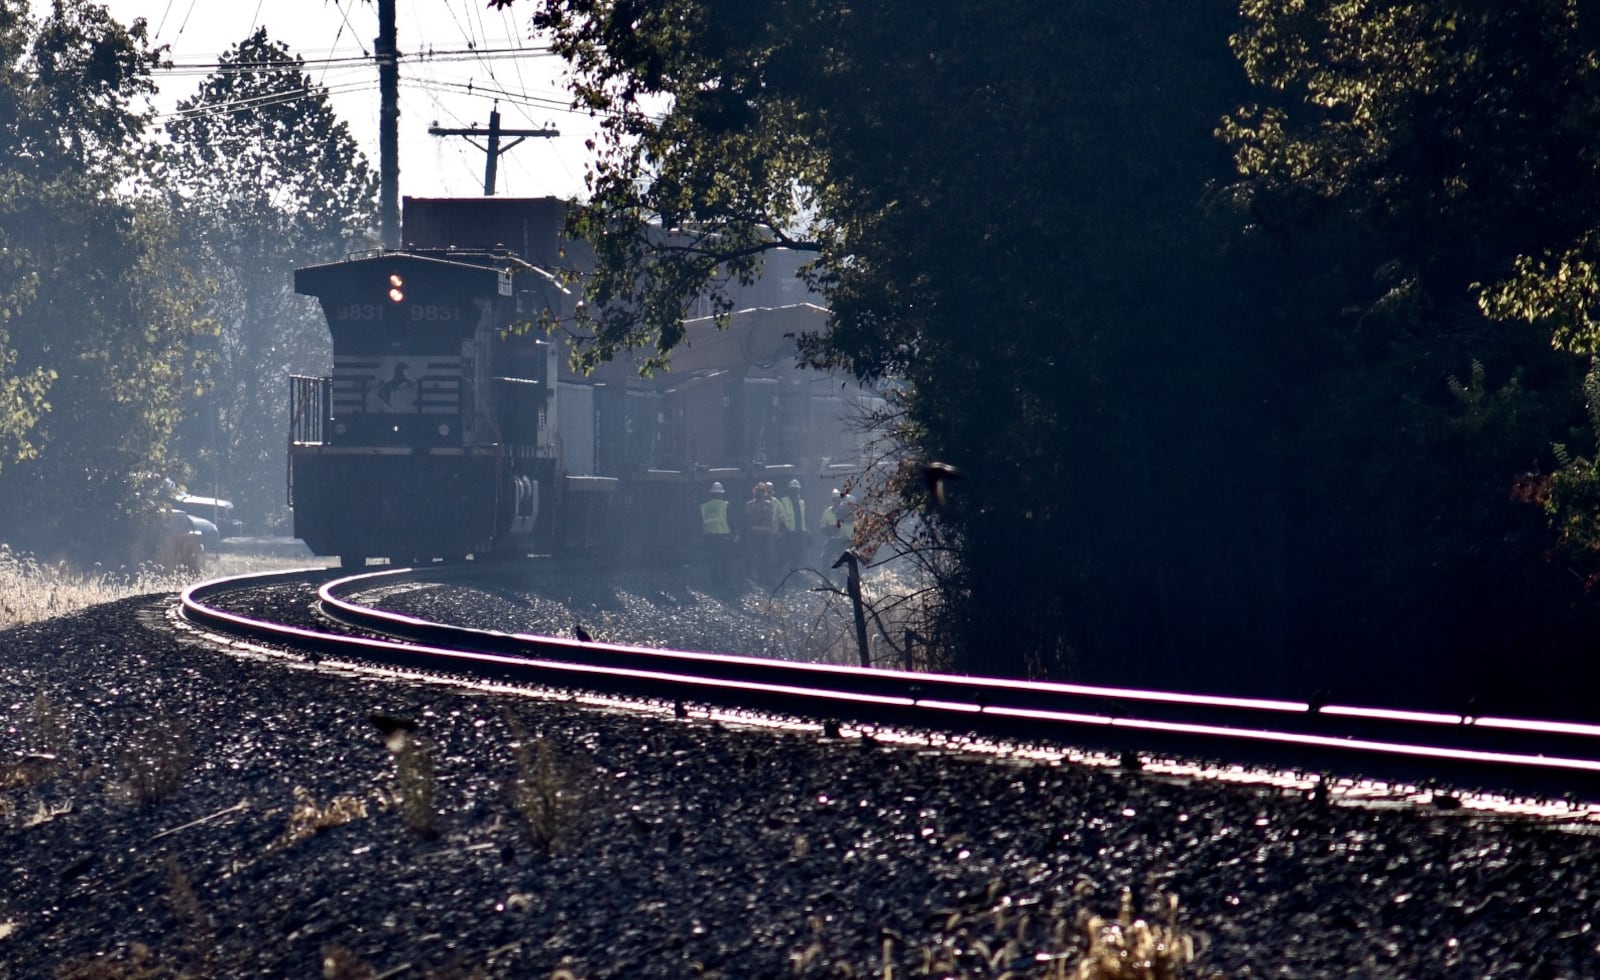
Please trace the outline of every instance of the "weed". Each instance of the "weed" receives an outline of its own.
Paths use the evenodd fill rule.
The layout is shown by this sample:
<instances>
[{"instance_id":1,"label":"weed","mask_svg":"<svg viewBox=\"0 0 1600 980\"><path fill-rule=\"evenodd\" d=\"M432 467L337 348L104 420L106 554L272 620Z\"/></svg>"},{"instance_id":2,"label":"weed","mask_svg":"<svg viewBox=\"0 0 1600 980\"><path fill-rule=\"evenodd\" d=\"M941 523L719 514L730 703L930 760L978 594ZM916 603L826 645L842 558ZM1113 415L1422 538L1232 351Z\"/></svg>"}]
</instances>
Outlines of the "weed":
<instances>
[{"instance_id":1,"label":"weed","mask_svg":"<svg viewBox=\"0 0 1600 980\"><path fill-rule=\"evenodd\" d=\"M550 742L542 737L530 740L515 719L508 719L515 740L513 746L518 767L509 790L513 807L523 819L534 845L548 855L559 840L569 832L579 813L583 796L580 784L572 769L558 761Z\"/></svg>"},{"instance_id":2,"label":"weed","mask_svg":"<svg viewBox=\"0 0 1600 980\"><path fill-rule=\"evenodd\" d=\"M370 980L378 975L376 970L347 949L341 946L333 946L323 949L322 972L323 980Z\"/></svg>"},{"instance_id":3,"label":"weed","mask_svg":"<svg viewBox=\"0 0 1600 980\"><path fill-rule=\"evenodd\" d=\"M274 845L281 848L291 847L312 837L324 830L344 825L368 817L366 804L358 798L349 794L334 796L325 807L320 806L310 792L301 785L293 788L295 800L290 812L288 827L283 835Z\"/></svg>"},{"instance_id":4,"label":"weed","mask_svg":"<svg viewBox=\"0 0 1600 980\"><path fill-rule=\"evenodd\" d=\"M17 762L0 764L0 791L28 787L44 781L49 777L54 768L55 762L51 757L29 757ZM4 801L0 801L0 809L7 805Z\"/></svg>"},{"instance_id":5,"label":"weed","mask_svg":"<svg viewBox=\"0 0 1600 980\"><path fill-rule=\"evenodd\" d=\"M438 834L434 801L437 779L433 751L410 733L400 730L389 737L386 742L396 760L396 782L395 799L407 827L410 831L427 840Z\"/></svg>"},{"instance_id":6,"label":"weed","mask_svg":"<svg viewBox=\"0 0 1600 980\"><path fill-rule=\"evenodd\" d=\"M938 977L953 980L995 976L1044 980L1175 980L1196 975L1188 971L1196 957L1197 938L1177 924L1178 899L1169 897L1164 923L1135 918L1131 896L1124 892L1119 916L1111 921L1081 910L1072 915L1064 904L1034 899L1015 900L1003 894L1000 882L992 882L986 893L963 897L941 921L935 939L921 944L906 943L898 934L885 929L881 941L881 965L877 970L830 957L823 936L825 925L821 919L812 919L812 941L789 957L794 974L900 977Z\"/></svg>"},{"instance_id":7,"label":"weed","mask_svg":"<svg viewBox=\"0 0 1600 980\"><path fill-rule=\"evenodd\" d=\"M129 799L142 805L160 802L173 797L189 770L193 756L187 732L181 724L169 717L163 716L131 729L121 754L125 774L124 789Z\"/></svg>"},{"instance_id":8,"label":"weed","mask_svg":"<svg viewBox=\"0 0 1600 980\"><path fill-rule=\"evenodd\" d=\"M201 903L188 876L180 866L176 857L169 855L166 860L169 882L168 902L176 920L189 937L190 943L198 952L203 951L210 945L209 940L213 930L213 924Z\"/></svg>"},{"instance_id":9,"label":"weed","mask_svg":"<svg viewBox=\"0 0 1600 980\"><path fill-rule=\"evenodd\" d=\"M1168 896L1166 922L1154 923L1134 916L1131 893L1123 892L1119 916L1113 921L1084 912L1079 912L1078 923L1088 947L1077 969L1078 980L1177 980L1185 975L1185 970L1196 958L1195 937L1179 927L1177 921L1179 903L1176 896Z\"/></svg>"},{"instance_id":10,"label":"weed","mask_svg":"<svg viewBox=\"0 0 1600 980\"><path fill-rule=\"evenodd\" d=\"M156 978L173 976L175 971L160 962L147 944L135 942L129 944L126 952L104 956L94 956L58 969L56 976L63 980L152 980Z\"/></svg>"}]
</instances>

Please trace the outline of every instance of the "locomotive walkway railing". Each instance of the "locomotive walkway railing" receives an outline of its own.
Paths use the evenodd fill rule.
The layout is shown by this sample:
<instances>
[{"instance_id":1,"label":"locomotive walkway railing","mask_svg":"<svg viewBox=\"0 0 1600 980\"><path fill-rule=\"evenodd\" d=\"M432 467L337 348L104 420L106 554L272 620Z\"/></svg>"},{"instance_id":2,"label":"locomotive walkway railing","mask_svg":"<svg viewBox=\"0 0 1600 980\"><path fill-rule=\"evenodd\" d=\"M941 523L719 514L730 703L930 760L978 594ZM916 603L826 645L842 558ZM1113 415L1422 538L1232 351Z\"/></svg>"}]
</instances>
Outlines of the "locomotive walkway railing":
<instances>
[{"instance_id":1,"label":"locomotive walkway railing","mask_svg":"<svg viewBox=\"0 0 1600 980\"><path fill-rule=\"evenodd\" d=\"M331 378L294 375L290 377L290 444L319 444L324 442L324 424L330 414Z\"/></svg>"}]
</instances>

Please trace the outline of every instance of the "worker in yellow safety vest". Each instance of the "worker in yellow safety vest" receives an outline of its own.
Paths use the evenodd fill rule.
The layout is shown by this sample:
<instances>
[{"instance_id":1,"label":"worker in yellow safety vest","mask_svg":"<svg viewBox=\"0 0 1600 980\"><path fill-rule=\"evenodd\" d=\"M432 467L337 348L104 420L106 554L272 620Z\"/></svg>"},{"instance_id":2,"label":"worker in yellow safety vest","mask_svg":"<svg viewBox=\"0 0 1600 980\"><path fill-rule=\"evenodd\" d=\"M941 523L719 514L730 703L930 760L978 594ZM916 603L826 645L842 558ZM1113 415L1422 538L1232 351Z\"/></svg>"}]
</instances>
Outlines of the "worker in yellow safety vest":
<instances>
[{"instance_id":1,"label":"worker in yellow safety vest","mask_svg":"<svg viewBox=\"0 0 1600 980\"><path fill-rule=\"evenodd\" d=\"M842 524L840 516L841 491L836 488L830 491L830 502L819 518L817 529L821 537L821 549L818 555L819 560L826 566L837 560L843 549L850 543L842 539Z\"/></svg>"},{"instance_id":2,"label":"worker in yellow safety vest","mask_svg":"<svg viewBox=\"0 0 1600 980\"><path fill-rule=\"evenodd\" d=\"M713 482L708 492L708 498L700 506L705 555L710 579L714 587L725 588L728 584L728 572L731 556L732 536L728 518L728 502L721 482Z\"/></svg>"},{"instance_id":3,"label":"worker in yellow safety vest","mask_svg":"<svg viewBox=\"0 0 1600 980\"><path fill-rule=\"evenodd\" d=\"M800 481L796 478L788 483L785 496L781 499L785 512L780 546L783 558L789 567L799 567L804 556L805 544L809 536L809 526L806 516L806 508Z\"/></svg>"}]
</instances>

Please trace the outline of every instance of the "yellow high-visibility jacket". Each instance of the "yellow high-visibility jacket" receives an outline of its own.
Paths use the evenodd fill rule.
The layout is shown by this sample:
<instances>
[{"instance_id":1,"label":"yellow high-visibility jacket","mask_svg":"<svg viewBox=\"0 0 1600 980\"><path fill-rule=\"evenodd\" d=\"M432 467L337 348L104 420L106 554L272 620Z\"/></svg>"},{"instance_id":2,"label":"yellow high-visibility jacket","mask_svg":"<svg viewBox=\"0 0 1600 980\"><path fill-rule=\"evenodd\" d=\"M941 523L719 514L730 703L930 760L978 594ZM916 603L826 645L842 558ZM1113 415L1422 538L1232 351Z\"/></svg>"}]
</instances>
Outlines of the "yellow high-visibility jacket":
<instances>
[{"instance_id":1,"label":"yellow high-visibility jacket","mask_svg":"<svg viewBox=\"0 0 1600 980\"><path fill-rule=\"evenodd\" d=\"M730 535L730 528L728 522L728 501L719 497L707 500L699 506L703 525L703 533L707 535Z\"/></svg>"}]
</instances>

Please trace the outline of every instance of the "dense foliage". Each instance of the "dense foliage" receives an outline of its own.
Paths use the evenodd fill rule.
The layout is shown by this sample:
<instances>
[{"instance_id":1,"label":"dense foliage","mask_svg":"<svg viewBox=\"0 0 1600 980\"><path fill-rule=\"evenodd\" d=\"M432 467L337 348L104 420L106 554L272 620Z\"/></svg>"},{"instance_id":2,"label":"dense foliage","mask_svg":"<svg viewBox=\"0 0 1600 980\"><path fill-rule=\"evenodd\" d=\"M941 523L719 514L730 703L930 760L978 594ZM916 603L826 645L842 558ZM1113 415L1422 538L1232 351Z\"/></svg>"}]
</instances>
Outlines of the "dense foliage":
<instances>
[{"instance_id":1,"label":"dense foliage","mask_svg":"<svg viewBox=\"0 0 1600 980\"><path fill-rule=\"evenodd\" d=\"M376 182L346 125L335 117L326 92L304 70L303 61L260 29L219 57L219 68L203 81L197 94L181 103L155 156L155 173L181 223L189 246L213 287L206 309L220 327L198 380L201 393L179 438L204 493L219 485L253 521L283 508L283 435L287 430L286 376L293 373L320 374L331 358L326 325L315 302L292 292L295 267L336 259L367 245L375 207Z\"/></svg>"},{"instance_id":2,"label":"dense foliage","mask_svg":"<svg viewBox=\"0 0 1600 980\"><path fill-rule=\"evenodd\" d=\"M223 66L185 103L158 143L145 101L165 52L151 47L143 19L124 27L91 0L57 0L37 19L24 0L0 0L0 212L0 542L44 556L114 566L153 558L169 479L240 494L240 512L254 521L280 504L285 371L322 367L327 343L313 304L291 295L295 265L338 257L361 238L372 211L373 183L348 132L295 58L260 31L222 56Z\"/></svg>"},{"instance_id":3,"label":"dense foliage","mask_svg":"<svg viewBox=\"0 0 1600 980\"><path fill-rule=\"evenodd\" d=\"M1362 457L1361 475L1389 488L1329 535L1335 582L1370 575L1371 598L1346 588L1400 644L1436 647L1442 655L1418 664L1446 666L1530 657L1510 685L1553 690L1550 678L1586 673L1594 610L1587 588L1596 558L1572 528L1595 522L1597 495L1573 492L1585 465L1551 446L1592 442L1584 414L1584 362L1551 349L1593 353L1591 254L1600 212L1600 18L1577 2L1546 0L1508 6L1465 0L1430 0L1424 3L1243 3L1244 24L1232 42L1260 98L1226 117L1220 130L1237 155L1236 199L1263 230L1304 253L1309 245L1332 259L1316 273L1338 285L1332 297L1346 374L1329 392L1356 405L1363 392L1383 399L1352 418L1346 431L1371 433ZM1559 550L1532 516L1528 501L1544 501L1561 531ZM1332 445L1329 461L1354 459L1343 440ZM1542 471L1562 467L1554 494ZM1442 376L1452 400L1439 401Z\"/></svg>"},{"instance_id":4,"label":"dense foliage","mask_svg":"<svg viewBox=\"0 0 1600 980\"><path fill-rule=\"evenodd\" d=\"M1459 704L1471 692L1518 698L1543 684L1499 681L1508 651L1535 649L1545 670L1578 667L1593 613L1574 576L1547 554L1553 538L1518 477L1555 462L1550 443L1585 437L1580 364L1537 330L1484 315L1548 318L1587 295L1572 283L1594 224L1593 27L1574 4L1254 2L1189 4L1180 12L1147 4L888 2L866 8L817 0L551 0L531 18L570 62L578 100L608 121L576 227L597 242L594 358L631 343L670 353L683 303L721 275L748 275L771 244L809 249L833 314L827 331L804 346L813 362L897 383L902 438L918 457L954 461L966 474L934 522L959 557L946 584L959 667L1007 672L1054 665L1081 677L1302 693L1330 684L1350 696L1405 696ZM914 465L890 505L922 504ZM1582 325L1557 336L1576 350Z\"/></svg>"},{"instance_id":5,"label":"dense foliage","mask_svg":"<svg viewBox=\"0 0 1600 980\"><path fill-rule=\"evenodd\" d=\"M192 339L204 326L196 311L196 283L179 257L173 225L166 213L123 192L122 182L134 172L134 153L149 118L135 108L138 97L152 88L150 74L161 54L148 46L142 22L128 29L85 0L60 0L37 22L21 0L0 0L0 143L8 148L0 158L0 457L0 539L48 553L119 563L141 557L134 545L149 515L159 478L174 465L167 452Z\"/></svg>"}]
</instances>

